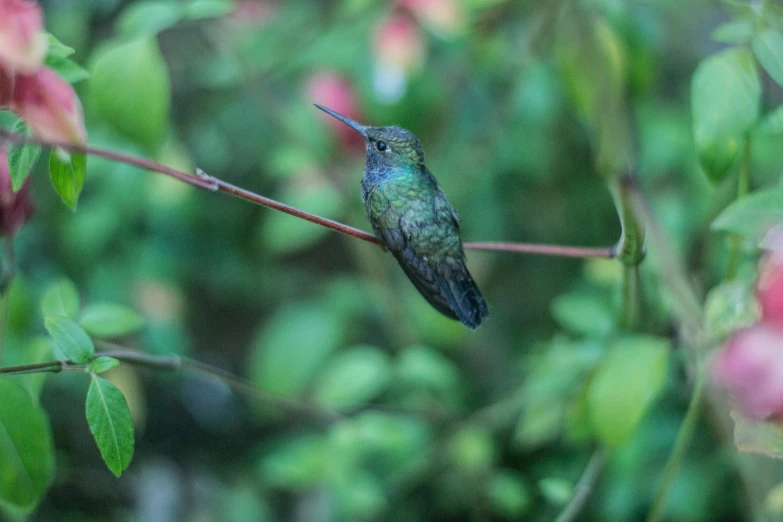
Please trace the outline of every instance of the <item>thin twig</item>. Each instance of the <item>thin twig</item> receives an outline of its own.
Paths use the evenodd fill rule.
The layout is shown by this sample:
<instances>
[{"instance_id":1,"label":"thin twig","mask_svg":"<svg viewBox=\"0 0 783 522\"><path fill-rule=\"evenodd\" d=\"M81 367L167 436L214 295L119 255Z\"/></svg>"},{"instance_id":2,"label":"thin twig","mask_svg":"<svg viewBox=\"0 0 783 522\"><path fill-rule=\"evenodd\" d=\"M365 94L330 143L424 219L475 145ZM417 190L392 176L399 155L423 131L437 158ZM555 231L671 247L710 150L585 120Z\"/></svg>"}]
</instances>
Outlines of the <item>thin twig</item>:
<instances>
[{"instance_id":1,"label":"thin twig","mask_svg":"<svg viewBox=\"0 0 783 522\"><path fill-rule=\"evenodd\" d=\"M212 176L204 174L200 169L197 175L189 174L166 166L151 160L92 146L47 140L17 134L0 128L0 139L19 144L35 144L50 147L55 147L105 158L117 162L135 166L149 171L167 175L198 188L212 192L222 192L255 204L279 211L355 238L377 245L382 245L376 236L370 233L296 208L236 186ZM464 248L472 250L483 250L582 258L615 258L615 250L611 248L590 248L550 245L497 242L465 243Z\"/></svg>"},{"instance_id":2,"label":"thin twig","mask_svg":"<svg viewBox=\"0 0 783 522\"><path fill-rule=\"evenodd\" d=\"M605 452L601 447L594 451L583 473L575 487L573 496L569 502L554 521L556 522L571 522L577 519L592 493L598 478L604 466L606 457Z\"/></svg>"},{"instance_id":3,"label":"thin twig","mask_svg":"<svg viewBox=\"0 0 783 522\"><path fill-rule=\"evenodd\" d=\"M669 456L664 469L663 476L652 507L647 518L647 522L658 522L662 519L667 495L677 474L681 467L697 426L704 395L705 377L700 371L697 375L694 388L686 414L675 440L674 446Z\"/></svg>"},{"instance_id":4,"label":"thin twig","mask_svg":"<svg viewBox=\"0 0 783 522\"><path fill-rule=\"evenodd\" d=\"M253 386L227 370L179 355L157 356L125 348L115 344L104 341L95 341L96 346L101 349L95 355L113 357L121 361L138 366L142 366L158 370L177 371L189 370L216 378L224 382L236 391L266 404L283 409L290 413L296 413L314 418L325 423L332 423L345 417L341 413L323 408L270 393Z\"/></svg>"}]
</instances>

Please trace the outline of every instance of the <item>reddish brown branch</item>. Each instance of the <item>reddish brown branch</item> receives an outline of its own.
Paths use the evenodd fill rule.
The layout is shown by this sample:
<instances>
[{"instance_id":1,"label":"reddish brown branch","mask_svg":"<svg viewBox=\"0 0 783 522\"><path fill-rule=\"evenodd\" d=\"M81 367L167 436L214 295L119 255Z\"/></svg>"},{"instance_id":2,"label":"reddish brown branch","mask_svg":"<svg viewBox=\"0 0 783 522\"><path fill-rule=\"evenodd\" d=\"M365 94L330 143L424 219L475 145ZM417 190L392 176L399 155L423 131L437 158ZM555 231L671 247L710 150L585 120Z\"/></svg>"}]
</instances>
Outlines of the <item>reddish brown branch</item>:
<instances>
[{"instance_id":1,"label":"reddish brown branch","mask_svg":"<svg viewBox=\"0 0 783 522\"><path fill-rule=\"evenodd\" d=\"M222 192L258 205L273 209L370 243L380 245L380 241L372 234L338 222L309 213L228 183L212 176L206 175L199 171L199 175L189 174L166 166L151 160L109 150L91 146L51 141L28 137L0 129L0 140L20 144L27 143L60 148L70 151L83 153L104 158L170 176L193 186L212 192ZM614 248L590 248L550 245L515 243L474 242L465 244L465 249L476 250L511 252L580 258L614 258L616 253Z\"/></svg>"}]
</instances>

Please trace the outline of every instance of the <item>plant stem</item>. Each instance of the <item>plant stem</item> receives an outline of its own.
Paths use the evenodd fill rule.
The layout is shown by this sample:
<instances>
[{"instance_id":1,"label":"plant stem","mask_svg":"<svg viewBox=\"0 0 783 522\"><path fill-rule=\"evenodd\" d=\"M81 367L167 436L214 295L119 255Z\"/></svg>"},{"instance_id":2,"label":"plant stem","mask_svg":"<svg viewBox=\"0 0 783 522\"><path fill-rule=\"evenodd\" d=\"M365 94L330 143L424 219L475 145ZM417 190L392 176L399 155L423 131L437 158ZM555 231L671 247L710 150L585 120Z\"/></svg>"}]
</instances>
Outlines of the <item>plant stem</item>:
<instances>
[{"instance_id":1,"label":"plant stem","mask_svg":"<svg viewBox=\"0 0 783 522\"><path fill-rule=\"evenodd\" d=\"M647 518L647 522L659 522L662 518L667 494L672 485L677 473L682 465L697 425L704 396L705 379L702 371L697 371L694 388L687 411L675 441L674 446L665 466L662 479L652 507Z\"/></svg>"},{"instance_id":2,"label":"plant stem","mask_svg":"<svg viewBox=\"0 0 783 522\"><path fill-rule=\"evenodd\" d=\"M636 192L635 182L632 174L628 173L624 176L611 182L610 188L621 224L621 237L614 249L617 257L624 266L623 285L623 297L620 326L624 330L632 330L636 328L640 313L642 296L641 292L640 277L638 267L645 257L645 220L635 212L633 202Z\"/></svg>"},{"instance_id":3,"label":"plant stem","mask_svg":"<svg viewBox=\"0 0 783 522\"><path fill-rule=\"evenodd\" d=\"M6 255L5 263L2 269L2 280L0 284L0 366L2 365L8 321L8 317L10 305L10 292L13 281L15 271L14 238L12 234L5 239Z\"/></svg>"},{"instance_id":4,"label":"plant stem","mask_svg":"<svg viewBox=\"0 0 783 522\"><path fill-rule=\"evenodd\" d=\"M594 452L576 486L572 498L555 520L555 522L571 522L577 519L593 491L596 482L604 466L606 458L605 452L602 448L598 448Z\"/></svg>"},{"instance_id":5,"label":"plant stem","mask_svg":"<svg viewBox=\"0 0 783 522\"><path fill-rule=\"evenodd\" d=\"M138 167L150 171L166 175L193 186L211 192L222 192L255 204L279 211L346 235L377 245L382 245L374 235L364 231L296 208L236 186L204 173L199 170L197 175L189 174L166 166L151 160L92 146L46 140L17 134L0 128L0 139L19 144L27 143L60 148L70 151L79 152ZM564 257L588 258L592 257L613 258L615 253L613 248L589 248L549 245L497 242L464 243L465 249L537 254Z\"/></svg>"},{"instance_id":6,"label":"plant stem","mask_svg":"<svg viewBox=\"0 0 783 522\"><path fill-rule=\"evenodd\" d=\"M736 201L742 198L749 192L751 174L752 138L748 134L743 151L743 155L738 177L737 196ZM731 239L731 244L728 264L722 280L729 281L736 277L741 256L743 237L738 234L734 234Z\"/></svg>"}]
</instances>

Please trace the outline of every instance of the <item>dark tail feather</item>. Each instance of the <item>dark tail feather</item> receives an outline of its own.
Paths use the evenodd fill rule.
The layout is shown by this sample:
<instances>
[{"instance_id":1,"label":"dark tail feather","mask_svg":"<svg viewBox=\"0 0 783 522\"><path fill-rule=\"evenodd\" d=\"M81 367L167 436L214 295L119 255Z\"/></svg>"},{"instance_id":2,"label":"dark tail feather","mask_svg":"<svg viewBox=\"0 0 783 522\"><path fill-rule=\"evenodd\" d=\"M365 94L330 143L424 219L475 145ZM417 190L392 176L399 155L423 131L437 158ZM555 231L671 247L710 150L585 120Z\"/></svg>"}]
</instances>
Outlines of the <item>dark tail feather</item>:
<instances>
[{"instance_id":1,"label":"dark tail feather","mask_svg":"<svg viewBox=\"0 0 783 522\"><path fill-rule=\"evenodd\" d=\"M400 261L400 265L410 280L414 285L422 296L437 310L444 315L455 320L460 320L452 309L450 304L441 294L439 284L431 280L432 277L436 277L434 271L430 269L426 270L426 274L431 278L425 278L422 273L416 271L406 263Z\"/></svg>"},{"instance_id":2,"label":"dark tail feather","mask_svg":"<svg viewBox=\"0 0 783 522\"><path fill-rule=\"evenodd\" d=\"M471 329L475 329L481 325L483 318L489 315L488 307L481 293L464 264L451 271L449 278L439 273L437 276L443 297L447 300L451 308L461 322Z\"/></svg>"}]
</instances>

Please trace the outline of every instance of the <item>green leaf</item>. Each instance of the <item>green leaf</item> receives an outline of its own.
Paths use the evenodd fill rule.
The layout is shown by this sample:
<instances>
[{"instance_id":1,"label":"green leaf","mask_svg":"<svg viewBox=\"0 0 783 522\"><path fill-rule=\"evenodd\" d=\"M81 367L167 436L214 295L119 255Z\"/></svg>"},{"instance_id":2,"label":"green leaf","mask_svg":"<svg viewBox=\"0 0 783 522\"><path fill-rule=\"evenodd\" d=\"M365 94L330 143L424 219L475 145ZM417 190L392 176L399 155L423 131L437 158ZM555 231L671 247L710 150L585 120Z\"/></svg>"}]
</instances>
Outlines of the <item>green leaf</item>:
<instances>
[{"instance_id":1,"label":"green leaf","mask_svg":"<svg viewBox=\"0 0 783 522\"><path fill-rule=\"evenodd\" d=\"M758 132L762 134L773 135L779 135L783 134L783 105L781 105L764 117L757 129Z\"/></svg>"},{"instance_id":2,"label":"green leaf","mask_svg":"<svg viewBox=\"0 0 783 522\"><path fill-rule=\"evenodd\" d=\"M94 346L90 338L83 329L70 318L63 316L50 316L45 318L45 327L54 340L56 347L69 359L77 363L84 364L88 363L94 358Z\"/></svg>"},{"instance_id":3,"label":"green leaf","mask_svg":"<svg viewBox=\"0 0 783 522\"><path fill-rule=\"evenodd\" d=\"M184 14L186 18L193 20L197 20L220 17L224 16L232 12L234 6L232 1L228 0L194 0L184 6Z\"/></svg>"},{"instance_id":4,"label":"green leaf","mask_svg":"<svg viewBox=\"0 0 783 522\"><path fill-rule=\"evenodd\" d=\"M736 233L746 237L760 241L773 226L783 223L783 191L779 188L773 188L752 193L735 201L720 213L711 226L712 230L717 230Z\"/></svg>"},{"instance_id":5,"label":"green leaf","mask_svg":"<svg viewBox=\"0 0 783 522\"><path fill-rule=\"evenodd\" d=\"M104 356L100 356L93 360L87 368L86 367L84 371L91 372L98 374L110 370L119 366L121 362L117 359L112 357Z\"/></svg>"},{"instance_id":6,"label":"green leaf","mask_svg":"<svg viewBox=\"0 0 783 522\"><path fill-rule=\"evenodd\" d=\"M726 176L736 160L744 142L745 135L758 119L761 93L761 87L753 58L748 51L741 49L731 49L708 57L697 67L692 81L691 96L695 141L701 165L705 172L713 182L719 182Z\"/></svg>"},{"instance_id":7,"label":"green leaf","mask_svg":"<svg viewBox=\"0 0 783 522\"><path fill-rule=\"evenodd\" d=\"M563 478L557 477L546 477L537 483L543 497L551 504L557 506L563 506L572 498L574 493L572 484Z\"/></svg>"},{"instance_id":8,"label":"green leaf","mask_svg":"<svg viewBox=\"0 0 783 522\"><path fill-rule=\"evenodd\" d=\"M759 33L753 38L752 45L754 53L761 64L771 77L779 84L783 87L783 34L773 29L765 29Z\"/></svg>"},{"instance_id":9,"label":"green leaf","mask_svg":"<svg viewBox=\"0 0 783 522\"><path fill-rule=\"evenodd\" d=\"M494 462L497 451L495 438L485 428L477 426L470 426L461 429L452 436L448 443L448 453L455 467L471 472L482 470L489 470Z\"/></svg>"},{"instance_id":10,"label":"green leaf","mask_svg":"<svg viewBox=\"0 0 783 522\"><path fill-rule=\"evenodd\" d=\"M0 458L0 500L21 509L30 509L36 504L53 481L55 468L53 440L48 420L44 411L33 403L28 393L16 383L6 379L0 379Z\"/></svg>"},{"instance_id":11,"label":"green leaf","mask_svg":"<svg viewBox=\"0 0 783 522\"><path fill-rule=\"evenodd\" d=\"M109 338L123 336L138 330L144 323L143 318L136 312L132 309L123 305L108 303L96 303L85 307L79 320L79 324L91 335L100 338Z\"/></svg>"},{"instance_id":12,"label":"green leaf","mask_svg":"<svg viewBox=\"0 0 783 522\"><path fill-rule=\"evenodd\" d=\"M261 473L266 481L273 486L295 489L305 488L320 481L325 473L328 466L329 456L329 449L322 435L307 434L292 438L288 437L275 444L262 461L261 468Z\"/></svg>"},{"instance_id":13,"label":"green leaf","mask_svg":"<svg viewBox=\"0 0 783 522\"><path fill-rule=\"evenodd\" d=\"M8 162L12 183L12 188L15 193L20 189L31 172L40 155L41 149L40 145L29 143L20 144L16 143L9 144L8 157ZM32 137L32 132L22 120L18 120L11 130L13 132L28 137Z\"/></svg>"},{"instance_id":14,"label":"green leaf","mask_svg":"<svg viewBox=\"0 0 783 522\"><path fill-rule=\"evenodd\" d=\"M55 36L50 33L46 33L48 40L47 57L51 56L59 58L66 58L74 54L75 50L59 41Z\"/></svg>"},{"instance_id":15,"label":"green leaf","mask_svg":"<svg viewBox=\"0 0 783 522\"><path fill-rule=\"evenodd\" d=\"M130 411L125 398L121 391L110 382L93 374L86 401L86 415L89 427L107 467L118 477L126 470L130 463L134 452L134 434Z\"/></svg>"},{"instance_id":16,"label":"green leaf","mask_svg":"<svg viewBox=\"0 0 783 522\"><path fill-rule=\"evenodd\" d=\"M593 337L598 336L604 336L615 330L616 320L612 311L603 300L592 294L579 294L573 293L558 296L552 303L552 314L562 327L574 333Z\"/></svg>"},{"instance_id":17,"label":"green leaf","mask_svg":"<svg viewBox=\"0 0 783 522\"><path fill-rule=\"evenodd\" d=\"M150 0L135 2L124 9L117 22L117 27L120 32L126 35L137 36L146 36L153 35L178 23L183 18L183 9L179 2L173 1Z\"/></svg>"},{"instance_id":18,"label":"green leaf","mask_svg":"<svg viewBox=\"0 0 783 522\"><path fill-rule=\"evenodd\" d=\"M282 310L273 316L260 335L255 347L252 365L253 383L262 389L272 393L292 397L299 395L310 383L313 377L328 357L342 342L345 332L345 327L341 317L319 306L293 306Z\"/></svg>"},{"instance_id":19,"label":"green leaf","mask_svg":"<svg viewBox=\"0 0 783 522\"><path fill-rule=\"evenodd\" d=\"M44 316L64 316L76 319L79 313L80 301L78 290L72 281L66 278L63 278L47 287L41 302L41 309Z\"/></svg>"},{"instance_id":20,"label":"green leaf","mask_svg":"<svg viewBox=\"0 0 783 522\"><path fill-rule=\"evenodd\" d=\"M107 49L100 53L94 61L92 67L91 92L95 106L100 114L115 130L150 149L155 149L162 143L167 130L171 98L169 72L154 38L150 37L136 40Z\"/></svg>"},{"instance_id":21,"label":"green leaf","mask_svg":"<svg viewBox=\"0 0 783 522\"><path fill-rule=\"evenodd\" d=\"M500 516L508 520L520 520L523 515L529 510L533 502L532 496L522 476L517 473L509 471L501 470L493 475L488 482L487 487L487 496L495 512Z\"/></svg>"},{"instance_id":22,"label":"green leaf","mask_svg":"<svg viewBox=\"0 0 783 522\"><path fill-rule=\"evenodd\" d=\"M744 43L750 41L753 35L754 30L753 25L749 20L738 20L725 23L716 28L711 35L714 40L724 43Z\"/></svg>"},{"instance_id":23,"label":"green leaf","mask_svg":"<svg viewBox=\"0 0 783 522\"><path fill-rule=\"evenodd\" d=\"M314 396L316 403L329 408L343 410L372 401L376 397L386 388L391 374L391 367L388 355L376 347L368 346L361 346L342 352L331 359L317 380L314 391Z\"/></svg>"},{"instance_id":24,"label":"green leaf","mask_svg":"<svg viewBox=\"0 0 783 522\"><path fill-rule=\"evenodd\" d=\"M45 60L45 65L49 67L59 74L66 81L71 84L73 84L86 79L90 77L89 72L71 59L52 55L48 55Z\"/></svg>"},{"instance_id":25,"label":"green leaf","mask_svg":"<svg viewBox=\"0 0 783 522\"><path fill-rule=\"evenodd\" d=\"M594 432L602 443L611 447L615 447L623 443L634 431L650 405L665 383L669 349L668 341L662 339L640 335L621 339L612 346L602 360L588 386L587 395L588 414Z\"/></svg>"},{"instance_id":26,"label":"green leaf","mask_svg":"<svg viewBox=\"0 0 783 522\"><path fill-rule=\"evenodd\" d=\"M83 187L85 177L86 165L86 155L81 153L68 153L56 149L51 151L50 160L50 175L54 189L68 207L75 211L78 203L78 199Z\"/></svg>"},{"instance_id":27,"label":"green leaf","mask_svg":"<svg viewBox=\"0 0 783 522\"><path fill-rule=\"evenodd\" d=\"M740 452L746 453L757 454L779 459L783 458L783 424L772 421L762 421L746 417L736 410L731 410L731 416L735 423L734 436L734 442Z\"/></svg>"}]
</instances>

